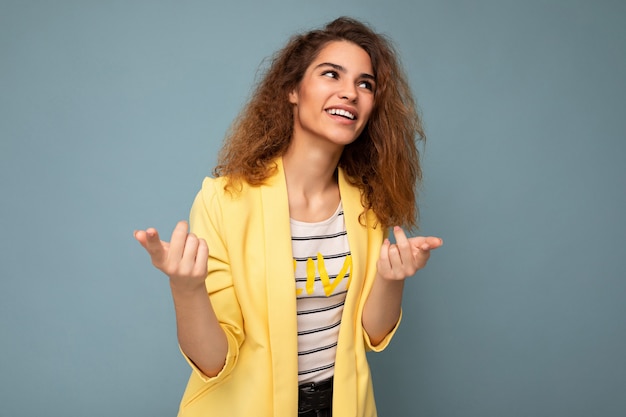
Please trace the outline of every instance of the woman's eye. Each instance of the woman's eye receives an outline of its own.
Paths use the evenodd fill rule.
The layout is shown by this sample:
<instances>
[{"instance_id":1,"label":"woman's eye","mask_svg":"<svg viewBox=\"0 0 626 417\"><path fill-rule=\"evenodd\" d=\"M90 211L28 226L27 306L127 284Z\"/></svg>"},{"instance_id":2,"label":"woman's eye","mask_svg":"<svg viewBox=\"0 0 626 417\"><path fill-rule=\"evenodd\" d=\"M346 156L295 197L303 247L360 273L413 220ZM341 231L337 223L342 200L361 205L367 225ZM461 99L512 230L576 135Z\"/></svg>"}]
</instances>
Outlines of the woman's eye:
<instances>
[{"instance_id":1,"label":"woman's eye","mask_svg":"<svg viewBox=\"0 0 626 417\"><path fill-rule=\"evenodd\" d=\"M322 75L330 78L338 78L338 76L337 72L333 71L327 71L323 73L322 74Z\"/></svg>"},{"instance_id":2,"label":"woman's eye","mask_svg":"<svg viewBox=\"0 0 626 417\"><path fill-rule=\"evenodd\" d=\"M373 91L373 85L371 82L367 81L362 81L358 83L358 86L362 88L369 89L367 90Z\"/></svg>"}]
</instances>

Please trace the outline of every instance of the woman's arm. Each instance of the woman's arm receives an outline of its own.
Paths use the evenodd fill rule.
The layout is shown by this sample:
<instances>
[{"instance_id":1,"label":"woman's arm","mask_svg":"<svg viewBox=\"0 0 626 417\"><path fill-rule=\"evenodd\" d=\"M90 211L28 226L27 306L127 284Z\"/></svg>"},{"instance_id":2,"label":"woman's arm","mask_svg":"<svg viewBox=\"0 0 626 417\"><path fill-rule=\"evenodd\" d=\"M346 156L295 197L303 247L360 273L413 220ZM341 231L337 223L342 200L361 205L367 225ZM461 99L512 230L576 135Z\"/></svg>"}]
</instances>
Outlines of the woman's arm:
<instances>
[{"instance_id":1,"label":"woman's arm","mask_svg":"<svg viewBox=\"0 0 626 417\"><path fill-rule=\"evenodd\" d=\"M152 228L135 232L135 237L151 256L153 265L163 272L169 277L176 315L178 339L182 351L204 374L210 377L217 375L223 368L226 358L228 347L226 336L215 314L208 296L205 283L209 250L205 240L199 239L193 234L187 232L188 226L186 222L182 221L175 226L170 242L161 241L157 231Z\"/></svg>"},{"instance_id":2,"label":"woman's arm","mask_svg":"<svg viewBox=\"0 0 626 417\"><path fill-rule=\"evenodd\" d=\"M402 297L405 279L413 275L420 269L425 267L430 255L430 251L439 247L443 244L442 238L434 237L419 237L407 238L404 232L400 227L396 226L393 230L396 243L392 245L387 238L381 247L374 284L364 306L362 318L362 324L369 337L372 344L377 345L384 339L395 326L400 317Z\"/></svg>"}]
</instances>

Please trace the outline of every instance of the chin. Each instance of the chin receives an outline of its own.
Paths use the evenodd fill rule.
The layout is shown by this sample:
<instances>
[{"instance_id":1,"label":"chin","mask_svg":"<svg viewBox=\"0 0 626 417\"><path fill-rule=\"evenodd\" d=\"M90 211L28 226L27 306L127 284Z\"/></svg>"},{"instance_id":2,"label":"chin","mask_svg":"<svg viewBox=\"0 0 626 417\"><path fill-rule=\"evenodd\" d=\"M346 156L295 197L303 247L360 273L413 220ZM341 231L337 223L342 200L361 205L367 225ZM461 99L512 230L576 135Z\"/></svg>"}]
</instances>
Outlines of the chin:
<instances>
[{"instance_id":1,"label":"chin","mask_svg":"<svg viewBox=\"0 0 626 417\"><path fill-rule=\"evenodd\" d=\"M352 133L348 135L344 134L340 134L334 135L328 137L328 140L334 143L342 145L347 145L357 140L358 136L357 134L356 136Z\"/></svg>"}]
</instances>

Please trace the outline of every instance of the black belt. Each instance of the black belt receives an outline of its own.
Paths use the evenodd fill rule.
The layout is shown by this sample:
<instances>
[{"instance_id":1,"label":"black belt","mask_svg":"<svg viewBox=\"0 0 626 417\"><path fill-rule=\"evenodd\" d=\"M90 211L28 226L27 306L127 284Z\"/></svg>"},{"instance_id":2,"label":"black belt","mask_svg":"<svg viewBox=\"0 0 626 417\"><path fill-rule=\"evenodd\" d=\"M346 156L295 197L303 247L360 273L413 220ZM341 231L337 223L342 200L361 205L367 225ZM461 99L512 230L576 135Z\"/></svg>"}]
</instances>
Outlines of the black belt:
<instances>
[{"instance_id":1,"label":"black belt","mask_svg":"<svg viewBox=\"0 0 626 417\"><path fill-rule=\"evenodd\" d=\"M307 383L299 386L299 394L298 409L299 413L303 413L315 410L329 409L332 408L333 386L333 377L319 382Z\"/></svg>"}]
</instances>

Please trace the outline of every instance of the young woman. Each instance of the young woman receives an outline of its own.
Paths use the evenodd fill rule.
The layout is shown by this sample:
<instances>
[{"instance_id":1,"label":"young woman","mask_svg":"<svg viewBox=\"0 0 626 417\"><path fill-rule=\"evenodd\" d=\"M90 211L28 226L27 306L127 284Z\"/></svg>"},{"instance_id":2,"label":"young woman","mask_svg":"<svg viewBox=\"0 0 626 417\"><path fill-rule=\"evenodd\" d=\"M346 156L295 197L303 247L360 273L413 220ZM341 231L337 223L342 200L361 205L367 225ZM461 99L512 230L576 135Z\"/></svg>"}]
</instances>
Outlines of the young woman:
<instances>
[{"instance_id":1,"label":"young woman","mask_svg":"<svg viewBox=\"0 0 626 417\"><path fill-rule=\"evenodd\" d=\"M252 98L234 124L222 150L213 178L205 179L190 212L190 233L186 222L178 222L169 242L161 241L155 228L135 232L135 237L150 255L155 266L169 276L175 308L180 348L193 370L181 404L179 416L305 416L372 417L376 412L366 351L385 349L400 322L403 281L425 266L431 251L443 243L438 237L407 237L400 226L413 227L416 219L415 189L421 173L415 141L424 135L407 82L388 41L365 25L351 18L339 18L324 27L293 38L275 57ZM385 238L391 226L396 244Z\"/></svg>"}]
</instances>

